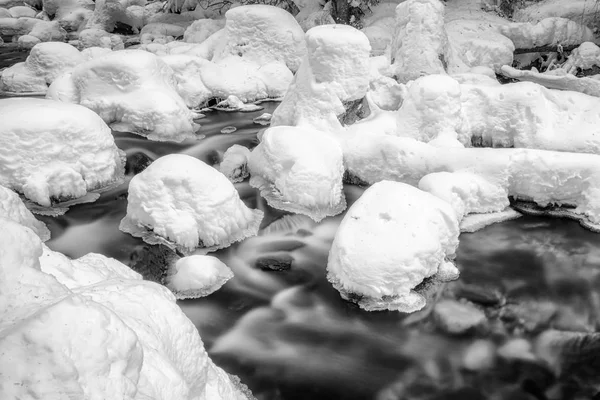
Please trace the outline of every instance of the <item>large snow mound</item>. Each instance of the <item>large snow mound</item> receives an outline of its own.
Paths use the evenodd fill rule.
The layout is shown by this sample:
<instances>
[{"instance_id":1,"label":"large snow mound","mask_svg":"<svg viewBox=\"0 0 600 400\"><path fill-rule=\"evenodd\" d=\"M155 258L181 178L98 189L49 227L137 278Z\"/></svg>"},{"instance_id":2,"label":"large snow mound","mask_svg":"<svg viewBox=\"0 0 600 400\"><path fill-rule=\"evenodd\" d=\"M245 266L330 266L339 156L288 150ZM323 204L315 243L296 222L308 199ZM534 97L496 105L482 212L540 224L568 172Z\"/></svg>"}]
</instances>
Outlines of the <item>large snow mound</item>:
<instances>
[{"instance_id":1,"label":"large snow mound","mask_svg":"<svg viewBox=\"0 0 600 400\"><path fill-rule=\"evenodd\" d=\"M144 399L246 399L244 395L221 369L215 366L209 358L196 329L176 304L174 296L165 288L152 282L142 281L141 276L115 260L91 254L74 261L42 247L39 239L30 229L3 219L0 234L0 311L3 317L0 324L0 368L4 372L0 388L0 398L45 398L50 394L55 397Z\"/></svg>"},{"instance_id":2,"label":"large snow mound","mask_svg":"<svg viewBox=\"0 0 600 400\"><path fill-rule=\"evenodd\" d=\"M158 141L180 141L194 136L195 126L192 113L176 90L176 82L172 69L158 57L145 51L135 50L123 50L109 53L79 65L72 72L70 81L61 80L61 85L71 85L75 95L70 101L84 106L94 111L115 130L135 133ZM54 91L60 91L60 88L50 88Z\"/></svg>"},{"instance_id":3,"label":"large snow mound","mask_svg":"<svg viewBox=\"0 0 600 400\"><path fill-rule=\"evenodd\" d=\"M27 198L45 207L50 207L52 203L79 198L91 191L121 182L124 172L124 155L115 145L111 131L98 115L84 107L55 101L29 98L0 99L0 140L3 144L0 148L0 184L24 194Z\"/></svg>"},{"instance_id":4,"label":"large snow mound","mask_svg":"<svg viewBox=\"0 0 600 400\"><path fill-rule=\"evenodd\" d=\"M256 234L263 216L263 211L249 209L242 201L232 183L221 173L194 157L178 154L172 154L159 158L141 173L132 178L129 187L127 214L119 226L122 231L141 237L150 244L162 243L178 250L185 254L189 254L199 247L209 252L226 246Z\"/></svg>"},{"instance_id":5,"label":"large snow mound","mask_svg":"<svg viewBox=\"0 0 600 400\"><path fill-rule=\"evenodd\" d=\"M26 207L17 194L11 190L4 187L5 186L0 186L0 218L11 220L27 227L36 233L42 241L47 241L50 237L50 231L43 222L37 220L33 215Z\"/></svg>"},{"instance_id":6,"label":"large snow mound","mask_svg":"<svg viewBox=\"0 0 600 400\"><path fill-rule=\"evenodd\" d=\"M361 99L366 94L369 83L369 63L370 45L367 37L361 32L349 26L343 25L322 25L311 29L305 34L308 52L283 100L273 114L271 125L304 126L328 132L340 131L342 126L337 118L345 112L345 103Z\"/></svg>"},{"instance_id":7,"label":"large snow mound","mask_svg":"<svg viewBox=\"0 0 600 400\"><path fill-rule=\"evenodd\" d=\"M344 170L342 151L337 141L325 133L312 129L280 126L267 129L262 135L261 142L251 153L248 165L251 174L250 185L259 189L261 194L272 207L296 213L307 215L317 222L326 217L339 214L345 209L346 205L342 184Z\"/></svg>"},{"instance_id":8,"label":"large snow mound","mask_svg":"<svg viewBox=\"0 0 600 400\"><path fill-rule=\"evenodd\" d=\"M219 289L230 279L234 276L230 268L228 267L216 257L201 255L191 255L193 256L184 257L176 261L175 265L171 266L166 278L166 285L175 295L178 299L197 298L207 296Z\"/></svg>"},{"instance_id":9,"label":"large snow mound","mask_svg":"<svg viewBox=\"0 0 600 400\"><path fill-rule=\"evenodd\" d=\"M442 269L445 273L458 245L459 225L455 213L450 204L430 194L406 184L388 181L381 181L368 188L360 198L351 207L338 228L330 252L327 266L328 278L344 298L357 301L360 307L369 310L387 309L408 312L417 311L425 306L425 298L413 290L426 279L432 277Z\"/></svg>"},{"instance_id":10,"label":"large snow mound","mask_svg":"<svg viewBox=\"0 0 600 400\"><path fill-rule=\"evenodd\" d=\"M383 180L391 180L408 183L416 186L423 177L434 172L455 172L464 171L478 175L486 180L496 188L501 187L511 196L517 199L532 201L542 207L553 205L572 207L571 211L585 219L590 227L600 224L600 156L595 154L587 154L526 149L497 149L481 148L437 147L408 138L377 134L363 134L354 135L344 142L344 160L347 171L352 176L366 183L373 183ZM493 189L494 197L498 194L497 189ZM479 195L484 195L486 191L481 191Z\"/></svg>"},{"instance_id":11,"label":"large snow mound","mask_svg":"<svg viewBox=\"0 0 600 400\"><path fill-rule=\"evenodd\" d=\"M540 85L528 82L501 85L495 81L461 84L450 76L430 75L414 81L410 86L397 115L398 135L411 137L427 142L444 137L457 140L466 146L521 147L600 154L600 115L597 111L600 107L600 98L576 92L547 89Z\"/></svg>"}]
</instances>

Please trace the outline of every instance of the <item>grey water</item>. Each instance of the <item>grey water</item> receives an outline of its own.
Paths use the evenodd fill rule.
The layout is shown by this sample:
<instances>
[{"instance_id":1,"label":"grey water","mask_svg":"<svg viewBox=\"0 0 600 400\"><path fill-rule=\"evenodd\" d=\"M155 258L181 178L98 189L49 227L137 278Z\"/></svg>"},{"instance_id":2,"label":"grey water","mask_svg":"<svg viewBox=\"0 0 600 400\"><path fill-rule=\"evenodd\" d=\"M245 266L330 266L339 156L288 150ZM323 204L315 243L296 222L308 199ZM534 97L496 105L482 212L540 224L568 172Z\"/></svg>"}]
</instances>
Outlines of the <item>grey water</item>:
<instances>
[{"instance_id":1,"label":"grey water","mask_svg":"<svg viewBox=\"0 0 600 400\"><path fill-rule=\"evenodd\" d=\"M196 326L212 359L228 372L239 376L259 400L333 399L347 400L454 399L504 399L508 400L579 399L599 398L600 368L600 235L585 230L576 221L528 217L493 225L475 233L461 235L457 257L460 279L442 286L437 297L423 311L409 315L396 312L366 312L341 299L325 278L328 251L337 227L344 215L328 218L318 224L302 216L291 215L268 207L258 193L245 182L235 185L246 205L266 211L259 235L212 254L232 268L236 276L217 292L203 299L180 301L179 305ZM93 251L132 265L149 249L142 241L120 232L117 226L126 213L127 182L103 194L95 203L75 205L63 217L40 217L53 232L48 247L75 258ZM127 153L127 175L129 179L158 157L172 153L186 153L215 166L226 149L235 143L252 148L258 143L256 133L264 127L251 123L254 116L273 111L277 103L263 103L264 110L252 113L213 112L200 121L205 138L176 144L150 141L132 134L114 132L116 145ZM468 304L486 317L476 325L454 334L433 306L444 301L457 305ZM347 185L345 190L349 206L362 194L363 188ZM452 322L463 323L473 316L457 313L446 316ZM219 133L225 125L238 128L231 134Z\"/></svg>"}]
</instances>

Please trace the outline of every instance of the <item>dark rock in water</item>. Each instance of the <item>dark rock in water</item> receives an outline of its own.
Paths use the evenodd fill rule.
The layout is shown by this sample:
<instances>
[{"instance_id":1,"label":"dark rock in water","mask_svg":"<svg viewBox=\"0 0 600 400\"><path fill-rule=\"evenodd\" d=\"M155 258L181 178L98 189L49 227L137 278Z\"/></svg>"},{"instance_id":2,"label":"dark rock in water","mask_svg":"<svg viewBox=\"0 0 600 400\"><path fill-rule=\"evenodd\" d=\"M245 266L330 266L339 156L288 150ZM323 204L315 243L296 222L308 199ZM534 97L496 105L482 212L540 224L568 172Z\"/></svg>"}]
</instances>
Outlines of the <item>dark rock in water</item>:
<instances>
[{"instance_id":1,"label":"dark rock in water","mask_svg":"<svg viewBox=\"0 0 600 400\"><path fill-rule=\"evenodd\" d=\"M137 152L127 157L125 168L125 174L137 174L141 172L147 168L151 164L153 160L146 154L142 152Z\"/></svg>"},{"instance_id":2,"label":"dark rock in water","mask_svg":"<svg viewBox=\"0 0 600 400\"><path fill-rule=\"evenodd\" d=\"M258 258L255 263L255 266L263 270L280 271L289 270L291 267L293 261L293 257L286 255L282 255L278 256L267 256Z\"/></svg>"},{"instance_id":3,"label":"dark rock in water","mask_svg":"<svg viewBox=\"0 0 600 400\"><path fill-rule=\"evenodd\" d=\"M472 302L486 306L498 306L504 304L505 300L503 295L495 288L487 287L474 284L468 284L458 282L454 291L456 297L466 299Z\"/></svg>"},{"instance_id":4,"label":"dark rock in water","mask_svg":"<svg viewBox=\"0 0 600 400\"><path fill-rule=\"evenodd\" d=\"M443 300L434 305L433 314L439 328L445 332L451 334L464 334L487 325L487 319L484 313L479 309L470 303L463 303L452 300Z\"/></svg>"},{"instance_id":5,"label":"dark rock in water","mask_svg":"<svg viewBox=\"0 0 600 400\"><path fill-rule=\"evenodd\" d=\"M338 119L342 125L350 125L354 123L359 120L363 119L370 115L370 110L366 98L362 98L353 101L345 102L344 105L346 112L338 116Z\"/></svg>"},{"instance_id":6,"label":"dark rock in water","mask_svg":"<svg viewBox=\"0 0 600 400\"><path fill-rule=\"evenodd\" d=\"M345 171L343 177L343 182L349 184L358 186L363 187L367 187L371 185L367 182L363 180L347 171Z\"/></svg>"},{"instance_id":7,"label":"dark rock in water","mask_svg":"<svg viewBox=\"0 0 600 400\"><path fill-rule=\"evenodd\" d=\"M137 249L131 254L128 266L137 272L141 274L144 279L162 284L165 284L165 279L169 266L174 264L180 257L175 252L166 246L161 244L157 245L146 245Z\"/></svg>"}]
</instances>

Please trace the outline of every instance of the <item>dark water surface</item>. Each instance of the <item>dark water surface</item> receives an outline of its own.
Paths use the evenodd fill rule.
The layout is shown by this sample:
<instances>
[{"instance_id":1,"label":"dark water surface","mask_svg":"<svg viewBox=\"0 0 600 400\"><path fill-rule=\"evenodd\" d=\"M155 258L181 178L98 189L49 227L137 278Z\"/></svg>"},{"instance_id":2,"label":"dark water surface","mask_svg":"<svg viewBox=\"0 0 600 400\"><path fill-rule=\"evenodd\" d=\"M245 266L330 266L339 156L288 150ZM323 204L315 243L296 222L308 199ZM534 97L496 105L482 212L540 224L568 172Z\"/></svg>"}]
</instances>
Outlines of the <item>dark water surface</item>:
<instances>
[{"instance_id":1,"label":"dark water surface","mask_svg":"<svg viewBox=\"0 0 600 400\"><path fill-rule=\"evenodd\" d=\"M259 399L457 399L461 400L478 399L590 399L597 394L600 383L600 339L597 334L600 315L600 235L585 230L575 221L525 217L461 236L457 260L461 278L442 287L437 300L461 305L467 301L486 316L475 327L453 335L432 309L433 301L421 312L410 315L394 312L366 312L341 299L325 278L328 251L341 217L328 218L317 225L306 217L289 215L270 208L246 182L235 185L248 206L266 211L260 235L214 253L235 272L235 277L217 292L205 298L178 302L183 310L196 325L213 360L229 372L240 376ZM60 218L40 217L53 232L48 246L73 258L95 251L131 264L144 250L144 242L119 231L117 226L126 213L127 184L103 194L96 203L77 205ZM200 122L206 139L175 144L149 141L137 135L114 133L117 146L127 152L129 179L139 165L174 152L192 155L212 165L218 162L224 151L234 143L250 147L257 145L256 132L262 128L251 121L263 112L272 112L277 103L263 103L265 110L253 113L211 113ZM349 206L361 195L363 189L345 186ZM235 126L237 131L228 135L219 133L224 126ZM283 271L267 270L270 265L290 267ZM452 315L451 320L461 321L470 316ZM556 330L584 333L561 333Z\"/></svg>"}]
</instances>

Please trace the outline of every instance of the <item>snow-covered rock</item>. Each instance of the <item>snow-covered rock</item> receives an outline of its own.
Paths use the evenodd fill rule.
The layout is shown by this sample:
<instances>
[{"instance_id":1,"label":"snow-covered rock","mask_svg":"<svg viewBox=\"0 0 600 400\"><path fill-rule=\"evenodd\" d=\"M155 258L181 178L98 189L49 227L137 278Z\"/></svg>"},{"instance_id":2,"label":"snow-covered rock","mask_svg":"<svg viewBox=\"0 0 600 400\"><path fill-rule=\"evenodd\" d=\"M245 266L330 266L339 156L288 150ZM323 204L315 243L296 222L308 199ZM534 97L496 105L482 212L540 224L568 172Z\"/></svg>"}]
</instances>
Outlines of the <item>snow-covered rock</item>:
<instances>
[{"instance_id":1,"label":"snow-covered rock","mask_svg":"<svg viewBox=\"0 0 600 400\"><path fill-rule=\"evenodd\" d=\"M396 78L399 82L404 83L424 75L445 73L446 55L448 39L444 26L444 5L438 0L408 0L399 4L396 9L396 23L394 35L391 47L392 57L392 67Z\"/></svg>"},{"instance_id":2,"label":"snow-covered rock","mask_svg":"<svg viewBox=\"0 0 600 400\"><path fill-rule=\"evenodd\" d=\"M126 25L133 26L137 25L136 22L131 20L131 14L128 14L126 8L127 4L125 4L119 0L96 0L93 12L86 21L84 29L89 29L91 28L100 29L111 33L115 28L117 21Z\"/></svg>"},{"instance_id":3,"label":"snow-covered rock","mask_svg":"<svg viewBox=\"0 0 600 400\"><path fill-rule=\"evenodd\" d=\"M33 18L37 15L37 11L34 9L30 7L24 6L16 6L12 7L8 10L10 14L13 18L26 17Z\"/></svg>"},{"instance_id":4,"label":"snow-covered rock","mask_svg":"<svg viewBox=\"0 0 600 400\"><path fill-rule=\"evenodd\" d=\"M531 49L548 45L557 45L566 46L577 45L581 43L594 40L594 34L589 27L581 25L575 21L564 18L545 18L536 24L526 23L513 23L504 25L499 27L500 32L505 36L512 40L517 49Z\"/></svg>"},{"instance_id":5,"label":"snow-covered rock","mask_svg":"<svg viewBox=\"0 0 600 400\"><path fill-rule=\"evenodd\" d=\"M212 19L202 19L194 21L190 26L189 25L186 29L183 36L183 41L190 43L200 43L204 42L207 38L216 32L224 28L225 24L225 19L220 19L216 20Z\"/></svg>"},{"instance_id":6,"label":"snow-covered rock","mask_svg":"<svg viewBox=\"0 0 600 400\"><path fill-rule=\"evenodd\" d=\"M95 113L81 106L48 100L29 98L0 99L0 137L3 144L0 148L0 184L24 194L27 198L44 207L50 207L53 202L80 198L88 193L121 182L124 172L124 154L116 147L110 129Z\"/></svg>"},{"instance_id":7,"label":"snow-covered rock","mask_svg":"<svg viewBox=\"0 0 600 400\"><path fill-rule=\"evenodd\" d=\"M414 290L424 279L432 277L440 272L444 274L451 269L458 272L451 262L458 244L459 227L457 218L451 206L439 198L403 183L383 181L369 187L347 213L337 231L330 251L327 268L329 280L344 298L357 302L360 307L369 310L396 310L404 312L413 312L425 307L426 299Z\"/></svg>"},{"instance_id":8,"label":"snow-covered rock","mask_svg":"<svg viewBox=\"0 0 600 400\"><path fill-rule=\"evenodd\" d=\"M227 281L233 277L233 271L216 257L201 255L193 255L179 259L167 274L166 279L166 285L175 295L179 299L196 298L208 296L223 286Z\"/></svg>"},{"instance_id":9,"label":"snow-covered rock","mask_svg":"<svg viewBox=\"0 0 600 400\"><path fill-rule=\"evenodd\" d=\"M50 231L43 222L37 220L33 215L26 207L17 194L11 190L3 186L0 186L0 219L5 219L13 221L27 227L33 231L39 236L42 241L47 241L50 237Z\"/></svg>"},{"instance_id":10,"label":"snow-covered rock","mask_svg":"<svg viewBox=\"0 0 600 400\"><path fill-rule=\"evenodd\" d=\"M336 140L323 132L308 128L279 126L269 128L263 133L260 144L252 151L248 164L251 175L250 185L259 189L261 194L271 207L301 214L307 215L317 222L326 217L339 214L346 208L346 204L342 186L342 180L344 171L341 148Z\"/></svg>"},{"instance_id":11,"label":"snow-covered rock","mask_svg":"<svg viewBox=\"0 0 600 400\"><path fill-rule=\"evenodd\" d=\"M513 18L515 22L526 22L537 23L547 18L556 17L564 18L578 22L588 27L592 28L596 26L600 23L600 15L597 11L597 3L586 0L571 0L567 1L561 0L542 0L544 1L535 2L527 7L515 11Z\"/></svg>"},{"instance_id":12,"label":"snow-covered rock","mask_svg":"<svg viewBox=\"0 0 600 400\"><path fill-rule=\"evenodd\" d=\"M240 199L239 195L232 183L220 172L197 159L187 155L173 154L159 158L131 180L129 187L127 215L120 223L120 230L141 237L150 244L162 243L187 254L198 248L205 251L211 251L222 248L256 234L263 216L263 211L248 209Z\"/></svg>"},{"instance_id":13,"label":"snow-covered rock","mask_svg":"<svg viewBox=\"0 0 600 400\"><path fill-rule=\"evenodd\" d=\"M532 201L543 207L552 204L574 206L573 212L582 216L592 225L600 223L600 155L525 149L497 149L481 148L437 147L408 138L362 132L356 134L344 141L344 162L349 175L369 184L384 180L392 180L417 185L420 179L431 173L444 171L451 172L466 171L480 176L493 184L502 186L509 195L517 199Z\"/></svg>"},{"instance_id":14,"label":"snow-covered rock","mask_svg":"<svg viewBox=\"0 0 600 400\"><path fill-rule=\"evenodd\" d=\"M77 31L84 21L88 19L93 14L95 2L91 0L42 0L44 13L59 23L61 27L67 31Z\"/></svg>"},{"instance_id":15,"label":"snow-covered rock","mask_svg":"<svg viewBox=\"0 0 600 400\"><path fill-rule=\"evenodd\" d=\"M572 74L561 68L544 73L540 73L534 70L519 70L506 65L501 68L501 72L509 78L536 83L550 89L554 89L578 92L595 97L600 97L600 80L593 77L583 77L579 78Z\"/></svg>"},{"instance_id":16,"label":"snow-covered rock","mask_svg":"<svg viewBox=\"0 0 600 400\"><path fill-rule=\"evenodd\" d=\"M79 40L80 48L100 47L115 50L120 50L124 49L124 44L120 36L112 34L100 29L94 28L83 29L79 34Z\"/></svg>"},{"instance_id":17,"label":"snow-covered rock","mask_svg":"<svg viewBox=\"0 0 600 400\"><path fill-rule=\"evenodd\" d=\"M195 137L195 126L192 113L176 90L176 82L171 68L155 55L141 50L124 50L110 53L82 64L73 70L70 81L61 80L61 85L70 85L75 88L76 95L70 101L84 106L96 112L113 130L130 132L145 136L152 140L165 141L181 141L187 138ZM61 88L51 88L56 92Z\"/></svg>"},{"instance_id":18,"label":"snow-covered rock","mask_svg":"<svg viewBox=\"0 0 600 400\"><path fill-rule=\"evenodd\" d=\"M561 68L565 70L569 73L576 74L577 69L586 70L596 66L600 67L600 47L591 42L584 42L577 48L572 51L568 59Z\"/></svg>"},{"instance_id":19,"label":"snow-covered rock","mask_svg":"<svg viewBox=\"0 0 600 400\"><path fill-rule=\"evenodd\" d=\"M0 240L0 312L3 316L0 325L0 370L4 371L0 389L0 397L4 399L52 396L86 398L126 398L134 400L152 399L165 400L174 398L188 400L197 399L240 400L248 398L226 373L212 363L193 324L175 303L175 297L165 288L155 283L141 280L141 276L115 260L94 254L72 261L43 247L38 237L29 229L8 220L1 220ZM36 377L35 382L29 382L32 375Z\"/></svg>"},{"instance_id":20,"label":"snow-covered rock","mask_svg":"<svg viewBox=\"0 0 600 400\"><path fill-rule=\"evenodd\" d=\"M41 42L37 37L29 35L23 35L17 39L17 43L19 44L19 47L29 49L33 48L33 47Z\"/></svg>"},{"instance_id":21,"label":"snow-covered rock","mask_svg":"<svg viewBox=\"0 0 600 400\"><path fill-rule=\"evenodd\" d=\"M599 98L580 93L547 89L540 85L525 82L503 85L493 81L475 84L468 83L462 84L449 76L439 75L429 75L413 82L409 87L397 116L398 135L411 137L428 142L434 140L457 140L465 146L515 147L593 153L600 154L600 115L596 111L600 106Z\"/></svg>"},{"instance_id":22,"label":"snow-covered rock","mask_svg":"<svg viewBox=\"0 0 600 400\"><path fill-rule=\"evenodd\" d=\"M365 96L369 83L369 59L370 47L368 39L363 33L349 26L343 25L323 25L310 29L306 34L308 53L281 103L273 114L271 125L303 126L328 132L338 132L342 127L338 117L346 111L344 103L360 99Z\"/></svg>"},{"instance_id":23,"label":"snow-covered rock","mask_svg":"<svg viewBox=\"0 0 600 400\"><path fill-rule=\"evenodd\" d=\"M433 315L441 329L446 332L452 334L463 334L478 327L483 326L487 321L485 314L471 303L463 303L447 299L439 302L433 307Z\"/></svg>"},{"instance_id":24,"label":"snow-covered rock","mask_svg":"<svg viewBox=\"0 0 600 400\"><path fill-rule=\"evenodd\" d=\"M226 150L223 156L223 158L219 166L219 171L223 174L233 183L241 182L242 181L249 176L248 165L248 161L250 157L250 150L246 147L235 144Z\"/></svg>"}]
</instances>

